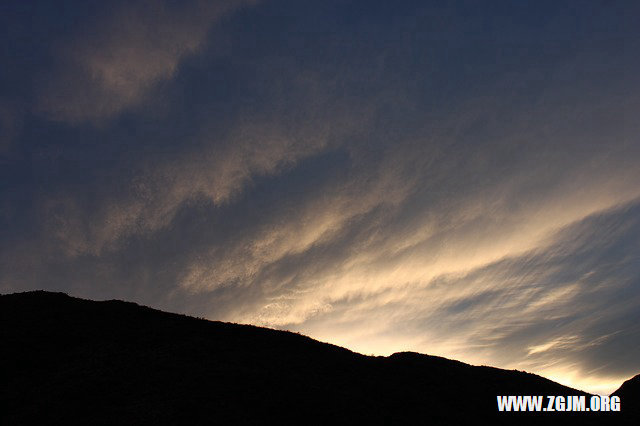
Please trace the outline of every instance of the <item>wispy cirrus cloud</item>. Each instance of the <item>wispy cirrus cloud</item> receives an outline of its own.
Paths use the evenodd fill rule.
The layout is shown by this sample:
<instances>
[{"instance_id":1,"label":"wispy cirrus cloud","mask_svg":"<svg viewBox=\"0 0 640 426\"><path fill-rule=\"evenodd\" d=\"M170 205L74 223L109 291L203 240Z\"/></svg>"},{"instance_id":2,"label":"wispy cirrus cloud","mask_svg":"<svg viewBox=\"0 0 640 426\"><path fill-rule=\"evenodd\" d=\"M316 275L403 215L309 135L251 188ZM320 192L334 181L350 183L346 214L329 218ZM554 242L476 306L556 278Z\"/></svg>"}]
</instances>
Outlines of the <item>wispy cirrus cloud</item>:
<instances>
[{"instance_id":1,"label":"wispy cirrus cloud","mask_svg":"<svg viewBox=\"0 0 640 426\"><path fill-rule=\"evenodd\" d=\"M272 318L284 318L277 308L289 310L298 305L306 307L306 315L287 317L296 321L282 326L328 338L367 353L388 353L408 348L416 351L441 354L475 363L489 364L497 362L504 367L535 371L577 387L609 392L623 379L633 374L636 368L638 327L633 325L638 317L638 257L637 252L638 200L572 223L534 248L518 255L510 255L478 267L439 274L431 278L425 273L408 276L409 280L392 281L393 273L388 272L382 277L395 284L372 289L371 280L380 277L379 271L368 277L364 272L349 278L363 282L362 289L322 298L319 291L314 301L306 299L304 292L276 298L266 306L263 315L273 314ZM362 323L366 324L367 332L363 332Z\"/></svg>"},{"instance_id":2,"label":"wispy cirrus cloud","mask_svg":"<svg viewBox=\"0 0 640 426\"><path fill-rule=\"evenodd\" d=\"M103 9L104 18L85 24L76 38L58 41L53 54L58 56L57 65L48 74L39 97L38 109L43 115L54 120L76 123L87 121L100 122L140 103L162 82L173 77L176 73L181 61L199 51L205 42L208 31L218 20L240 8L255 4L257 0L167 2L162 0L141 0Z\"/></svg>"}]
</instances>

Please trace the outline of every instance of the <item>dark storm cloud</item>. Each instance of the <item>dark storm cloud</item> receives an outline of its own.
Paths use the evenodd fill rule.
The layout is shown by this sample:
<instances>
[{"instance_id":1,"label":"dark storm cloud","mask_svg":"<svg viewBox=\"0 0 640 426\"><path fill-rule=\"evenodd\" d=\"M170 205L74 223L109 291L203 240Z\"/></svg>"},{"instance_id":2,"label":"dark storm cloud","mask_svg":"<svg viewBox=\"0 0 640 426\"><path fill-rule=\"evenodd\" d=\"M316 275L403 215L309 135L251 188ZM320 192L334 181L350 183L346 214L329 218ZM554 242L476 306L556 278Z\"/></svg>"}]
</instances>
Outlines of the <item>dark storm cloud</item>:
<instances>
[{"instance_id":1,"label":"dark storm cloud","mask_svg":"<svg viewBox=\"0 0 640 426\"><path fill-rule=\"evenodd\" d=\"M539 2L535 4L455 2L439 7L409 2L180 2L142 1L105 7L101 2L66 3L58 9L45 2L7 2L3 62L0 104L1 209L0 284L3 292L43 288L96 298L121 298L212 318L291 328L368 353L412 349L481 363L527 369L593 389L613 387L639 369L637 351L638 245L637 200L640 195L638 100L637 30L629 18L638 6L625 4Z\"/></svg>"}]
</instances>

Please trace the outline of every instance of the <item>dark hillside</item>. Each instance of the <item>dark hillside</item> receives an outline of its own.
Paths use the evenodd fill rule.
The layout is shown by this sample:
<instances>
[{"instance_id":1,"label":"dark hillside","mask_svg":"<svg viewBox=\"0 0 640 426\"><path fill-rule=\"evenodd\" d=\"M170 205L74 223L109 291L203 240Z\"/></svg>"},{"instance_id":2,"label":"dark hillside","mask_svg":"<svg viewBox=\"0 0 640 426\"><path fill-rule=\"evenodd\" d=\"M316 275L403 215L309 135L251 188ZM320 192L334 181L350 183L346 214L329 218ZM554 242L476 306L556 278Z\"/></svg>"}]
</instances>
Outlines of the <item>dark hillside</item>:
<instances>
[{"instance_id":1,"label":"dark hillside","mask_svg":"<svg viewBox=\"0 0 640 426\"><path fill-rule=\"evenodd\" d=\"M582 393L532 374L487 367L476 367L443 358L411 353L398 353L388 357L368 357L297 334L250 326L202 320L163 312L121 301L96 302L74 298L59 293L32 292L0 296L0 339L1 343L0 423L9 425L28 424L256 424L269 420L287 424L336 423L406 424L411 421L434 424L474 423L481 417L496 423L540 423L542 415L546 421L595 420L597 415L562 413L496 413L496 395L574 395Z\"/></svg>"},{"instance_id":2,"label":"dark hillside","mask_svg":"<svg viewBox=\"0 0 640 426\"><path fill-rule=\"evenodd\" d=\"M619 389L615 391L612 395L620 396L624 408L626 412L640 418L640 374L639 374L623 383Z\"/></svg>"}]
</instances>

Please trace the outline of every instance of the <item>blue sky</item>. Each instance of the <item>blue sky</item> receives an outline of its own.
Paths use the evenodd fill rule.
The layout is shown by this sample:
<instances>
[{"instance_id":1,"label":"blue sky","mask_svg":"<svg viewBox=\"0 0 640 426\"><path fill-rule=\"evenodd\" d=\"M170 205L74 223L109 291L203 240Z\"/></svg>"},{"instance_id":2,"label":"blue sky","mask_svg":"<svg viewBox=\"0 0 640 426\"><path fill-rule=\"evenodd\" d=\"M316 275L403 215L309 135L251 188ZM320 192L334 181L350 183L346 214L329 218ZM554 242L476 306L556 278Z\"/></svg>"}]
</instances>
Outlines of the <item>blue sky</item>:
<instances>
[{"instance_id":1,"label":"blue sky","mask_svg":"<svg viewBox=\"0 0 640 426\"><path fill-rule=\"evenodd\" d=\"M0 7L0 194L0 292L49 289L91 299L125 299L176 312L293 330L364 353L385 354L409 349L497 367L525 369L585 390L608 392L640 370L640 184L639 56L638 3L629 1L452 2L323 1L179 1L142 0L122 2L4 1Z\"/></svg>"}]
</instances>

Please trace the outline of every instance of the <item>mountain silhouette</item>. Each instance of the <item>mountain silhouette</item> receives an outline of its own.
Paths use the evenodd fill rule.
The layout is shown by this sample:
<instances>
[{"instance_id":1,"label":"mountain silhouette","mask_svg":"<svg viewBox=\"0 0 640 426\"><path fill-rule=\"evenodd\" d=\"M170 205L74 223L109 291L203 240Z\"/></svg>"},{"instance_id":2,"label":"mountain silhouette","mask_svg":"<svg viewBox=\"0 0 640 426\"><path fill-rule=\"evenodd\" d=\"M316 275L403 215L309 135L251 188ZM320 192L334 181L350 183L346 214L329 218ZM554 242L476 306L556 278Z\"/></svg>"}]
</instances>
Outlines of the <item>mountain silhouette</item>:
<instances>
[{"instance_id":1,"label":"mountain silhouette","mask_svg":"<svg viewBox=\"0 0 640 426\"><path fill-rule=\"evenodd\" d=\"M628 402L625 408L627 412L635 414L640 419L640 374L639 374L623 383L620 388L615 391L612 395L616 395L620 397L622 401Z\"/></svg>"},{"instance_id":2,"label":"mountain silhouette","mask_svg":"<svg viewBox=\"0 0 640 426\"><path fill-rule=\"evenodd\" d=\"M0 364L0 424L12 425L31 424L143 425L276 424L472 424L489 421L493 424L599 423L603 420L631 421L627 409L617 413L497 413L496 395L583 395L587 394L530 373L467 364L439 357L409 352L397 353L387 357L366 356L295 333L264 328L205 320L164 312L122 301L97 302L75 298L59 293L38 291L0 296L0 340L2 344ZM638 401L639 380L637 376L618 389L624 405L628 398Z\"/></svg>"}]
</instances>

